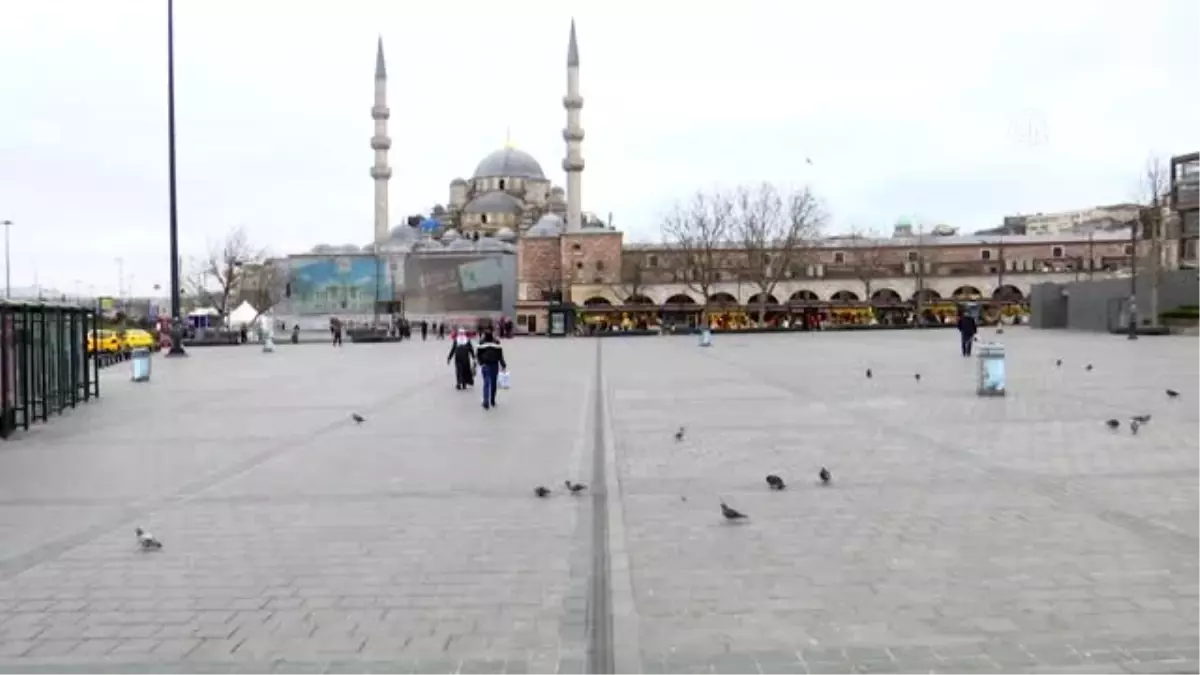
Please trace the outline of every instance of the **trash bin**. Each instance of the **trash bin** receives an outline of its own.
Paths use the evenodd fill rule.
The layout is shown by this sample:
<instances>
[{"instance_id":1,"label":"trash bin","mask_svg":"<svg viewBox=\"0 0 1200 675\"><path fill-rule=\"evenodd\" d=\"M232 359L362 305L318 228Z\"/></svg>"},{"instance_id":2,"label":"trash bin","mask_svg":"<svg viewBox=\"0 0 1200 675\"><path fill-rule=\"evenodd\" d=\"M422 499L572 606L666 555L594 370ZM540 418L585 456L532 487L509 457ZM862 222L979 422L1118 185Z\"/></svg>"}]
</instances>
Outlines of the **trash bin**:
<instances>
[{"instance_id":1,"label":"trash bin","mask_svg":"<svg viewBox=\"0 0 1200 675\"><path fill-rule=\"evenodd\" d=\"M149 349L143 348L133 349L130 355L132 367L132 380L136 382L146 382L150 380L151 374L151 353Z\"/></svg>"},{"instance_id":2,"label":"trash bin","mask_svg":"<svg viewBox=\"0 0 1200 675\"><path fill-rule=\"evenodd\" d=\"M1006 389L1005 348L1001 343L989 342L978 345L978 372L977 395L982 396L1006 396Z\"/></svg>"},{"instance_id":3,"label":"trash bin","mask_svg":"<svg viewBox=\"0 0 1200 675\"><path fill-rule=\"evenodd\" d=\"M699 337L699 346L704 347L709 347L712 343L712 333L711 329L706 327L701 330Z\"/></svg>"}]
</instances>

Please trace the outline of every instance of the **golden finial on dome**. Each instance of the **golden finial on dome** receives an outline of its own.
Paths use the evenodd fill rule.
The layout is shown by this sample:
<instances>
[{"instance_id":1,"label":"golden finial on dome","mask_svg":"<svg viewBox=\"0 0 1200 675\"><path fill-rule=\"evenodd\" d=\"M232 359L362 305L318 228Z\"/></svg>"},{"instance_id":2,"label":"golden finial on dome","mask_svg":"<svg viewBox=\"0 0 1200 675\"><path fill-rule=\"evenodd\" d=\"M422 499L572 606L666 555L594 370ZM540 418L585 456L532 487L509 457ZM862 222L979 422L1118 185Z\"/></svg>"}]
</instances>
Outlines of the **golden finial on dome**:
<instances>
[{"instance_id":1,"label":"golden finial on dome","mask_svg":"<svg viewBox=\"0 0 1200 675\"><path fill-rule=\"evenodd\" d=\"M512 139L511 130L511 126L506 127L506 138L505 142L504 147L510 149L515 148L516 146Z\"/></svg>"}]
</instances>

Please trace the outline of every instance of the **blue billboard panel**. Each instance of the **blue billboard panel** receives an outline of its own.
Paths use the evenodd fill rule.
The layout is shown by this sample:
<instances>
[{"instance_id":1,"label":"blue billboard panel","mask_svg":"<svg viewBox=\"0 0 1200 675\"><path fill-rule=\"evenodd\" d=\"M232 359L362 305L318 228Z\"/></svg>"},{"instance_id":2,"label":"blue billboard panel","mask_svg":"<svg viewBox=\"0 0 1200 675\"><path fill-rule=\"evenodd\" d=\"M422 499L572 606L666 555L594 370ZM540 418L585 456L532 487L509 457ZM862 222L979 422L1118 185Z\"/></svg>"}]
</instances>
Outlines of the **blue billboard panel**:
<instances>
[{"instance_id":1,"label":"blue billboard panel","mask_svg":"<svg viewBox=\"0 0 1200 675\"><path fill-rule=\"evenodd\" d=\"M375 311L375 302L392 302L394 297L393 285L387 261L373 256L338 255L340 256L292 258L291 263L290 303L293 311L298 314L349 313L369 313Z\"/></svg>"}]
</instances>

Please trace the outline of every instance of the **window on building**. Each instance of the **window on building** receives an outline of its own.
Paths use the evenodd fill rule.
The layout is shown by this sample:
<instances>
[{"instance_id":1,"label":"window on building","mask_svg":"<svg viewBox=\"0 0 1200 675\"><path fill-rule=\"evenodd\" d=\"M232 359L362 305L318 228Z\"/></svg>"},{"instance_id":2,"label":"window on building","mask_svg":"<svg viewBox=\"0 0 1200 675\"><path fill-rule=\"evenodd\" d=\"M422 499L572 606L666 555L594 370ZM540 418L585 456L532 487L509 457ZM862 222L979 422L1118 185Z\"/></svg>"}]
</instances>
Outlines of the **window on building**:
<instances>
[{"instance_id":1,"label":"window on building","mask_svg":"<svg viewBox=\"0 0 1200 675\"><path fill-rule=\"evenodd\" d=\"M506 189L506 182L504 179L500 179L498 183L498 189L502 190Z\"/></svg>"},{"instance_id":2,"label":"window on building","mask_svg":"<svg viewBox=\"0 0 1200 675\"><path fill-rule=\"evenodd\" d=\"M1128 256L1133 255L1133 245L1126 244L1123 248L1124 255Z\"/></svg>"},{"instance_id":3,"label":"window on building","mask_svg":"<svg viewBox=\"0 0 1200 675\"><path fill-rule=\"evenodd\" d=\"M834 253L833 259L835 264L845 264L845 254L839 251Z\"/></svg>"},{"instance_id":4,"label":"window on building","mask_svg":"<svg viewBox=\"0 0 1200 675\"><path fill-rule=\"evenodd\" d=\"M603 260L598 260L594 263L597 271L602 271L605 269L605 265Z\"/></svg>"},{"instance_id":5,"label":"window on building","mask_svg":"<svg viewBox=\"0 0 1200 675\"><path fill-rule=\"evenodd\" d=\"M647 255L646 262L648 267L658 267L658 259L656 255Z\"/></svg>"},{"instance_id":6,"label":"window on building","mask_svg":"<svg viewBox=\"0 0 1200 675\"><path fill-rule=\"evenodd\" d=\"M580 261L575 263L576 267L576 269L582 269L584 265L582 261Z\"/></svg>"},{"instance_id":7,"label":"window on building","mask_svg":"<svg viewBox=\"0 0 1200 675\"><path fill-rule=\"evenodd\" d=\"M572 244L572 247L571 247L573 251L579 251L581 250L581 246L582 245L577 242Z\"/></svg>"},{"instance_id":8,"label":"window on building","mask_svg":"<svg viewBox=\"0 0 1200 675\"><path fill-rule=\"evenodd\" d=\"M480 221L483 225L488 223L488 218L487 214L482 214L480 217Z\"/></svg>"},{"instance_id":9,"label":"window on building","mask_svg":"<svg viewBox=\"0 0 1200 675\"><path fill-rule=\"evenodd\" d=\"M984 261L988 261L992 259L992 251L988 249L982 249L980 252L980 259Z\"/></svg>"},{"instance_id":10,"label":"window on building","mask_svg":"<svg viewBox=\"0 0 1200 675\"><path fill-rule=\"evenodd\" d=\"M1060 258L1064 257L1064 251L1063 247L1059 246L1052 247L1052 258Z\"/></svg>"},{"instance_id":11,"label":"window on building","mask_svg":"<svg viewBox=\"0 0 1200 675\"><path fill-rule=\"evenodd\" d=\"M907 260L910 262L917 262L919 259L919 255L918 251L907 251Z\"/></svg>"}]
</instances>

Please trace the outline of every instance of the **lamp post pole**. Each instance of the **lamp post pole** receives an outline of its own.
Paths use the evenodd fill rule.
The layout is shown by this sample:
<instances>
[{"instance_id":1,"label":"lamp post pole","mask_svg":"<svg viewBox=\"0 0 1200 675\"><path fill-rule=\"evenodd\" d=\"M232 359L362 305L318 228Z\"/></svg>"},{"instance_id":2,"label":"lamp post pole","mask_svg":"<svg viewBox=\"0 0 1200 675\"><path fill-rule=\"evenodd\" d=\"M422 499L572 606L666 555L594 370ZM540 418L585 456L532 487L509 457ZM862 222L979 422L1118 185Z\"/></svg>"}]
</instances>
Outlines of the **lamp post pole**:
<instances>
[{"instance_id":1,"label":"lamp post pole","mask_svg":"<svg viewBox=\"0 0 1200 675\"><path fill-rule=\"evenodd\" d=\"M167 0L168 102L168 146L169 180L169 230L170 262L171 346L166 356L187 356L182 344L183 332L182 328L180 273L178 236L176 161L174 73L174 49L173 0Z\"/></svg>"},{"instance_id":2,"label":"lamp post pole","mask_svg":"<svg viewBox=\"0 0 1200 675\"><path fill-rule=\"evenodd\" d=\"M13 224L11 220L0 221L5 230L4 239L5 265L6 274L5 277L5 299L11 299L11 269L10 246L10 229Z\"/></svg>"},{"instance_id":3,"label":"lamp post pole","mask_svg":"<svg viewBox=\"0 0 1200 675\"><path fill-rule=\"evenodd\" d=\"M1138 232L1141 221L1141 216L1139 212L1139 217L1131 225L1130 243L1131 247L1130 262L1130 282L1128 308L1128 340L1138 340L1137 329L1137 274Z\"/></svg>"}]
</instances>

